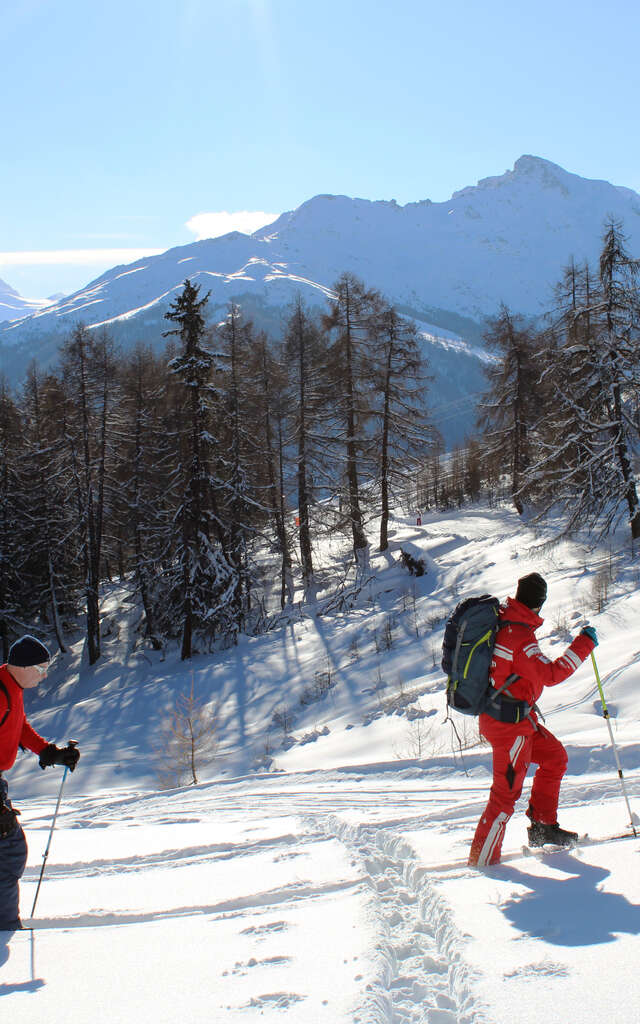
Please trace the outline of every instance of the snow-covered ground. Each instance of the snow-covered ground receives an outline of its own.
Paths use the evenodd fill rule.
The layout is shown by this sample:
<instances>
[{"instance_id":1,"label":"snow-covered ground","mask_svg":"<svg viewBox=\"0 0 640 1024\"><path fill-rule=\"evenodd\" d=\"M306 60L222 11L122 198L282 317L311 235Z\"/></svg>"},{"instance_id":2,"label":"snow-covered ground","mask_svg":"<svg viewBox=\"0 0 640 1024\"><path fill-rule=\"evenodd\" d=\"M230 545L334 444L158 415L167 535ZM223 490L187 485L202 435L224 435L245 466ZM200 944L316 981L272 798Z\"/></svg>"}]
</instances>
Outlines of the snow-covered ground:
<instances>
[{"instance_id":1,"label":"snow-covered ground","mask_svg":"<svg viewBox=\"0 0 640 1024\"><path fill-rule=\"evenodd\" d=\"M540 570L550 583L541 646L556 657L585 620L597 626L601 641L596 653L633 811L640 809L639 578L624 537L616 547L593 551L577 543L547 544L507 509L477 509L395 523L390 554L372 557L372 574L351 606L315 617L310 609L282 628L218 655L200 654L185 666L173 654L133 651L137 611L114 590L106 616L105 659L90 671L79 645L56 665L38 693L28 695L30 720L50 740L77 739L83 754L77 771L68 777L35 917L36 929L0 939L0 992L5 1019L88 1022L277 1021L382 1024L511 1024L634 1022L640 1018L638 959L640 916L639 838L610 839L631 830L590 662L542 699L548 726L566 743L571 759L561 798L560 823L590 836L578 851L526 855L526 793L506 832L503 865L479 872L466 867L467 850L490 784L490 753L461 718L462 754L444 717L443 679L438 663L445 617L463 596L489 591L505 598L525 571ZM216 712L217 753L198 764L199 785L162 791L157 783L158 745L172 702L193 684L195 694ZM58 769L41 772L33 755L23 754L8 778L27 833L31 852L22 888L22 915L28 921L61 775ZM414 579L398 563L400 546L425 559L427 575ZM328 567L341 546L336 542L323 553Z\"/></svg>"}]
</instances>

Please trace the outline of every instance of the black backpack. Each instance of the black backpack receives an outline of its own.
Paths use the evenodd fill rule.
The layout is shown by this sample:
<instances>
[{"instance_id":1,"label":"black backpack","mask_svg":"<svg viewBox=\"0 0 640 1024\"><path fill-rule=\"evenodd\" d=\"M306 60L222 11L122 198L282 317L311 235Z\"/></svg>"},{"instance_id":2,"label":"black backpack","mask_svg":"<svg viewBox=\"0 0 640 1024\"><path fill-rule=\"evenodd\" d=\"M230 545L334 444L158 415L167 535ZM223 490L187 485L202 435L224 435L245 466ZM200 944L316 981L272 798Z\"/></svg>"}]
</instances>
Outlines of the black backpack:
<instances>
[{"instance_id":1,"label":"black backpack","mask_svg":"<svg viewBox=\"0 0 640 1024\"><path fill-rule=\"evenodd\" d=\"M531 706L525 701L514 699L505 691L509 684L519 679L516 674L510 675L499 691L491 687L490 672L496 635L499 628L510 623L499 622L500 603L498 598L488 595L476 598L468 598L458 605L447 622L443 642L441 666L447 677L447 705L463 714L473 716L485 713L500 721L516 723L528 716Z\"/></svg>"}]
</instances>

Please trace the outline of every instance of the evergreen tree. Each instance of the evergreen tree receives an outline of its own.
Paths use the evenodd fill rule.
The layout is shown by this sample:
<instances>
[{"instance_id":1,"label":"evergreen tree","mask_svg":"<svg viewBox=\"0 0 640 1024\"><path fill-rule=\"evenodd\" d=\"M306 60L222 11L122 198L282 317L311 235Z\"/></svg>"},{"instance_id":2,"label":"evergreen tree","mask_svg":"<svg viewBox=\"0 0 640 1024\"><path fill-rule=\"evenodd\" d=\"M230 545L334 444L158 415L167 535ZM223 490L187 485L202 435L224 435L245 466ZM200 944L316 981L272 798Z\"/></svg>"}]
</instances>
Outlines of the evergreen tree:
<instances>
[{"instance_id":1,"label":"evergreen tree","mask_svg":"<svg viewBox=\"0 0 640 1024\"><path fill-rule=\"evenodd\" d=\"M211 407L214 391L212 380L214 356L204 345L205 328L204 311L209 297L199 298L199 288L186 279L183 289L164 316L178 325L166 335L179 335L182 349L168 366L181 388L183 401L179 416L179 444L178 463L173 481L180 496L176 519L179 532L175 548L179 574L179 595L183 625L181 655L183 660L191 658L194 629L201 628L213 637L220 628L224 631L233 623L236 581L220 539L225 529L215 504L217 482L212 479L210 469L212 437L210 431Z\"/></svg>"},{"instance_id":2,"label":"evergreen tree","mask_svg":"<svg viewBox=\"0 0 640 1024\"><path fill-rule=\"evenodd\" d=\"M554 505L565 511L567 532L583 524L604 534L612 527L625 507L634 540L640 535L640 514L631 457L638 440L638 424L634 413L640 396L640 305L638 289L638 262L629 258L619 224L610 220L605 229L598 279L594 281L588 267L567 266L557 292L558 306L544 360L543 392L544 407L537 458L528 473L528 484L539 500L539 515L545 515Z\"/></svg>"},{"instance_id":3,"label":"evergreen tree","mask_svg":"<svg viewBox=\"0 0 640 1024\"><path fill-rule=\"evenodd\" d=\"M539 506L539 515L545 514L555 505L567 514L567 527L570 531L587 516L586 505L591 503L588 495L599 491L599 479L591 472L591 457L601 435L601 418L597 410L602 396L597 370L597 339L593 327L593 303L595 297L588 265L579 267L572 261L565 269L561 280L555 290L555 302L552 323L543 336L543 346L540 353L540 385L538 393L541 412L536 439L535 455L526 471L526 487ZM585 500L576 500L581 493Z\"/></svg>"},{"instance_id":4,"label":"evergreen tree","mask_svg":"<svg viewBox=\"0 0 640 1024\"><path fill-rule=\"evenodd\" d=\"M631 258L626 249L626 239L619 223L612 219L606 225L599 265L601 297L600 316L600 333L603 339L609 390L610 442L613 447L624 498L627 505L632 538L640 538L640 509L631 459L636 429L627 412L628 401L634 392L637 396L640 385L640 293L638 287L640 261Z\"/></svg>"}]
</instances>

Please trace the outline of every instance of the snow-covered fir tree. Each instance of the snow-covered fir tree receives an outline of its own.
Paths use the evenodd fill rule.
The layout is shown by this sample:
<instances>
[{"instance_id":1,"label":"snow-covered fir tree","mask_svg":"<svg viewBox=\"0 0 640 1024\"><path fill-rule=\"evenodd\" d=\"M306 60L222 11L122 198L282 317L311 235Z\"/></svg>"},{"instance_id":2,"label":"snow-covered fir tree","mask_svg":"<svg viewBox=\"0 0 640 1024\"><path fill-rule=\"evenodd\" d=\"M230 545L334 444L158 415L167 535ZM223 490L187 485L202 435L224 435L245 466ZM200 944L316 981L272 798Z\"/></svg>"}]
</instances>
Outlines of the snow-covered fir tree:
<instances>
[{"instance_id":1,"label":"snow-covered fir tree","mask_svg":"<svg viewBox=\"0 0 640 1024\"><path fill-rule=\"evenodd\" d=\"M539 419L536 456L526 474L526 482L538 503L540 516L554 507L563 510L566 531L585 525L603 535L626 514L634 540L640 535L640 513L632 461L639 437L637 412L640 396L640 297L638 289L638 263L628 256L620 226L612 221L606 224L598 276L593 274L587 264L579 267L569 264L556 291L556 308L544 355L541 382L542 414Z\"/></svg>"},{"instance_id":2,"label":"snow-covered fir tree","mask_svg":"<svg viewBox=\"0 0 640 1024\"><path fill-rule=\"evenodd\" d=\"M177 568L171 596L180 606L182 626L181 656L183 660L191 657L194 632L199 629L212 638L234 626L236 581L232 566L224 548L225 528L215 501L220 482L211 476L212 443L214 439L211 433L211 408L215 391L212 379L214 355L204 344L205 332L204 311L208 297L199 298L199 288L187 280L182 291L171 305L165 316L178 327L166 333L179 335L182 349L168 365L177 382L176 461L170 484L177 493L175 560Z\"/></svg>"}]
</instances>

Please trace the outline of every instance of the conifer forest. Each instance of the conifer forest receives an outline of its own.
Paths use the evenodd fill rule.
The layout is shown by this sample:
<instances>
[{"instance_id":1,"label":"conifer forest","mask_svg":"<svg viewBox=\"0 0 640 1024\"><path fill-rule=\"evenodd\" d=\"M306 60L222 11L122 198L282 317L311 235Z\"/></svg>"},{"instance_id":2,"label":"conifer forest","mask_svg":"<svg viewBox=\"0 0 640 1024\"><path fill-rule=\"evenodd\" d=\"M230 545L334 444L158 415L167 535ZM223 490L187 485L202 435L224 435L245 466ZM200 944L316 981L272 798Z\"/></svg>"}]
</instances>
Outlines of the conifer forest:
<instances>
[{"instance_id":1,"label":"conifer forest","mask_svg":"<svg viewBox=\"0 0 640 1024\"><path fill-rule=\"evenodd\" d=\"M627 520L632 543L640 537L640 511L636 480L640 416L640 263L628 254L622 225L612 220L604 226L599 266L569 262L551 297L539 297L547 312L532 323L503 305L485 327L487 391L478 397L478 428L463 447L446 454L430 414L430 373L417 328L379 293L348 272L337 279L323 313L308 310L300 298L283 315L281 336L267 337L232 302L223 321L211 326L206 293L188 279L166 313L166 348L159 353L141 338L133 350L120 351L107 331L75 323L51 368L32 364L19 388L0 384L0 628L5 653L18 632L45 626L63 651L69 624L84 615L89 663L101 656L100 603L104 580L127 579L143 611L139 640L156 648L175 641L185 660L196 650L230 645L239 634L265 631L294 600L294 578L308 598L318 585L313 546L320 535L340 531L348 541L356 570L366 573L369 546L386 551L390 511L397 506L409 511L507 499L533 520L558 514L566 533L585 526L600 537Z\"/></svg>"}]
</instances>

